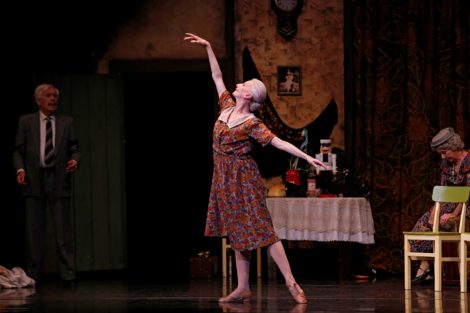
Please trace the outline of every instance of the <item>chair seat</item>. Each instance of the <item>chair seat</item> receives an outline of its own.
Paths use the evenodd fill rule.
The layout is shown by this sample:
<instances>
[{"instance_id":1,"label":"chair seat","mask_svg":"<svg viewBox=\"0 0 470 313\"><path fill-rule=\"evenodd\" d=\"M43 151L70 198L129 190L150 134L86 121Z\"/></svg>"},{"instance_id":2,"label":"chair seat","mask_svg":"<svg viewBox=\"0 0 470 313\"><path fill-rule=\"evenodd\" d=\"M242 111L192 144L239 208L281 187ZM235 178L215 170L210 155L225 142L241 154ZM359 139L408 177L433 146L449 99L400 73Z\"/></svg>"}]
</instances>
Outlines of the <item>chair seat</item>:
<instances>
[{"instance_id":1,"label":"chair seat","mask_svg":"<svg viewBox=\"0 0 470 313\"><path fill-rule=\"evenodd\" d=\"M420 236L418 237L425 236L444 236L449 237L454 236L458 236L460 240L460 235L462 235L458 232L444 232L440 231L442 232L403 232L404 235L411 236Z\"/></svg>"}]
</instances>

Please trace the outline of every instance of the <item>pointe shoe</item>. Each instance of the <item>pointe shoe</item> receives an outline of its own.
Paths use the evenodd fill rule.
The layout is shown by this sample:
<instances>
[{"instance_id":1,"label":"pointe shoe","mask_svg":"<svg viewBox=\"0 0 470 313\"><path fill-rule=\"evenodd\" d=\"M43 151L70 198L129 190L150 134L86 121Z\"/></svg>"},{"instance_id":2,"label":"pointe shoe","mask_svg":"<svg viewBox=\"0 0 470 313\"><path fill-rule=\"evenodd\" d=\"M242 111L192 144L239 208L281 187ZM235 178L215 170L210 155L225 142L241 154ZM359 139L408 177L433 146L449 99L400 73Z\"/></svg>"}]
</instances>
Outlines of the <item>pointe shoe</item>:
<instances>
[{"instance_id":1,"label":"pointe shoe","mask_svg":"<svg viewBox=\"0 0 470 313\"><path fill-rule=\"evenodd\" d=\"M301 288L297 283L293 283L291 286L286 285L289 291L296 302L300 304L304 304L308 302L304 292Z\"/></svg>"},{"instance_id":2,"label":"pointe shoe","mask_svg":"<svg viewBox=\"0 0 470 313\"><path fill-rule=\"evenodd\" d=\"M291 313L305 313L307 309L307 304L297 304L288 312Z\"/></svg>"},{"instance_id":3,"label":"pointe shoe","mask_svg":"<svg viewBox=\"0 0 470 313\"><path fill-rule=\"evenodd\" d=\"M417 275L411 281L414 283L422 282L431 274L431 270L430 268L426 269L419 268L418 271Z\"/></svg>"},{"instance_id":4,"label":"pointe shoe","mask_svg":"<svg viewBox=\"0 0 470 313\"><path fill-rule=\"evenodd\" d=\"M251 291L245 291L240 294L236 295L233 295L233 293L232 293L225 297L219 298L218 302L221 303L232 303L230 302L242 303L245 301L246 301L250 300L252 293L251 295Z\"/></svg>"}]
</instances>

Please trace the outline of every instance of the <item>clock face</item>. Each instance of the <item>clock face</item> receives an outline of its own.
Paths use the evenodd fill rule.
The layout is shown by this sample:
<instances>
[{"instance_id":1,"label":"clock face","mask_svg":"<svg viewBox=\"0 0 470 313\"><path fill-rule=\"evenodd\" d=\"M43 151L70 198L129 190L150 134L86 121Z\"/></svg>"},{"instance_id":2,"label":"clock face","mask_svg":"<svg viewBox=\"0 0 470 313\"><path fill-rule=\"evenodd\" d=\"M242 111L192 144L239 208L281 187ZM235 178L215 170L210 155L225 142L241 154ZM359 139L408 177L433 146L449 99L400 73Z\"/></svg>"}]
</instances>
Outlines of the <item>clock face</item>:
<instances>
[{"instance_id":1,"label":"clock face","mask_svg":"<svg viewBox=\"0 0 470 313\"><path fill-rule=\"evenodd\" d=\"M275 3L278 8L284 11L291 11L295 9L298 3L298 0L275 0Z\"/></svg>"}]
</instances>

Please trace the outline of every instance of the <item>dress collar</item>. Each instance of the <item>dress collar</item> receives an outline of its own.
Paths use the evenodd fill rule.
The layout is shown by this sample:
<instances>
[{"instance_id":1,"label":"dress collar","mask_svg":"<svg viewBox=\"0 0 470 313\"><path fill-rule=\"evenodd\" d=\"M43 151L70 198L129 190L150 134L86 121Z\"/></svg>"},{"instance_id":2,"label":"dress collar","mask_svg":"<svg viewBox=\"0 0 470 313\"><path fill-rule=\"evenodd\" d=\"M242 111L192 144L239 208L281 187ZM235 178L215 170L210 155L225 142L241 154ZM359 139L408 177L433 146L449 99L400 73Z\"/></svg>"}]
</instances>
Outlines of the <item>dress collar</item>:
<instances>
[{"instance_id":1,"label":"dress collar","mask_svg":"<svg viewBox=\"0 0 470 313\"><path fill-rule=\"evenodd\" d=\"M226 109L219 115L218 120L222 121L222 122L226 123L229 128L232 128L237 126L252 118L255 118L255 115L252 113L247 114L240 117L234 120L233 119L228 122L227 122L231 114L235 108L236 107L230 107Z\"/></svg>"}]
</instances>

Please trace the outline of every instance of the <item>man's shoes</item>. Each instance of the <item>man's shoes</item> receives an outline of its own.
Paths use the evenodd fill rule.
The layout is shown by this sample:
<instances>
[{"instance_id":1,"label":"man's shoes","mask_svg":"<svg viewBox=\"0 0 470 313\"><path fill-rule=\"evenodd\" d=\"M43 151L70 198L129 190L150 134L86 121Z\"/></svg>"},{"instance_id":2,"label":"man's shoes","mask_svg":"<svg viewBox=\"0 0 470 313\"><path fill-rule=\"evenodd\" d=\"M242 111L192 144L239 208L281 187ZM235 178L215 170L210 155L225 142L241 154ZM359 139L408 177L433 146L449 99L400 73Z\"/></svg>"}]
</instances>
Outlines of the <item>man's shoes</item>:
<instances>
[{"instance_id":1,"label":"man's shoes","mask_svg":"<svg viewBox=\"0 0 470 313\"><path fill-rule=\"evenodd\" d=\"M64 288L73 288L77 286L77 281L74 279L70 280L64 280L63 283Z\"/></svg>"},{"instance_id":2,"label":"man's shoes","mask_svg":"<svg viewBox=\"0 0 470 313\"><path fill-rule=\"evenodd\" d=\"M425 270L421 268L419 268L418 271L419 276L418 274L416 277L412 279L412 283L413 281L415 283L424 281L431 273L431 269L429 268Z\"/></svg>"}]
</instances>

